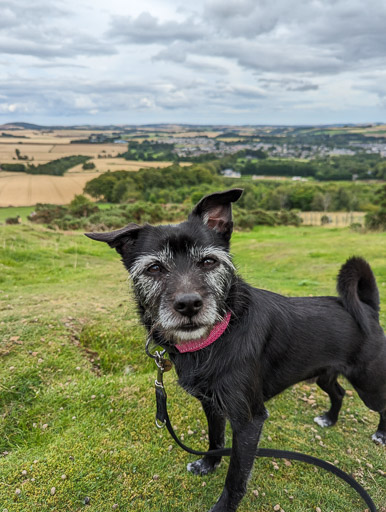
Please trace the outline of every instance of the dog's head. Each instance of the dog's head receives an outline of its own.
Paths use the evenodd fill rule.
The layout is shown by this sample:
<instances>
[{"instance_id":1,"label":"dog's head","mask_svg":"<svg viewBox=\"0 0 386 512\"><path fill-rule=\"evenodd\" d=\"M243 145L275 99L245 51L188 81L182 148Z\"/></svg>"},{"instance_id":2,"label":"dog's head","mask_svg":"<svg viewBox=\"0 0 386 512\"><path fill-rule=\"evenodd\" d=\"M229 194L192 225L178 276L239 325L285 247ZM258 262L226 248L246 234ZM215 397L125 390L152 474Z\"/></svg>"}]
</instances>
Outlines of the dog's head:
<instances>
[{"instance_id":1,"label":"dog's head","mask_svg":"<svg viewBox=\"0 0 386 512\"><path fill-rule=\"evenodd\" d=\"M121 229L106 233L87 233L88 237L98 241L104 241L117 250L132 279L137 302L145 325L150 329L156 329L166 341L177 343L181 341L197 339L207 335L216 323L226 315L226 299L233 280L234 269L229 253L229 243L233 228L231 203L237 201L242 193L242 189L233 189L204 197L194 208L186 221L175 225L162 225L158 226L130 224Z\"/></svg>"}]
</instances>

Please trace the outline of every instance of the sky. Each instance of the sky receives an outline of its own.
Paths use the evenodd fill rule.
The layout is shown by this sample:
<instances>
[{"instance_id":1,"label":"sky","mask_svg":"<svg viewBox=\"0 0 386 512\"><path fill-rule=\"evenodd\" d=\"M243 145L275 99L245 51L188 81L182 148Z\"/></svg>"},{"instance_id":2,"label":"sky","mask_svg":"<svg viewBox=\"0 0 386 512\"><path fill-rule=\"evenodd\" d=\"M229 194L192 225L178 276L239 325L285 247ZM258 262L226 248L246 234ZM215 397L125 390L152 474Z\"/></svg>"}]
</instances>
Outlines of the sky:
<instances>
[{"instance_id":1,"label":"sky","mask_svg":"<svg viewBox=\"0 0 386 512\"><path fill-rule=\"evenodd\" d=\"M189 124L284 125L386 122L386 0L205 0L186 1L172 0L0 0L0 123L21 121L46 125L184 123Z\"/></svg>"}]
</instances>

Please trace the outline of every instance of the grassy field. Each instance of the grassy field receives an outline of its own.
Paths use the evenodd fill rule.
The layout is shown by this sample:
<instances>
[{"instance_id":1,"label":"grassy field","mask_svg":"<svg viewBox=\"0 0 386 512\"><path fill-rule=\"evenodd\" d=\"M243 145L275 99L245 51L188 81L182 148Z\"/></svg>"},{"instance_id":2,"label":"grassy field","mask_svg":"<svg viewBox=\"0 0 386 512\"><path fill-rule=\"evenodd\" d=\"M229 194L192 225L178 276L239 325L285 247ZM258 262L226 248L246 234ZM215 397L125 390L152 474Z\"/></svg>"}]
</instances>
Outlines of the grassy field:
<instances>
[{"instance_id":1,"label":"grassy field","mask_svg":"<svg viewBox=\"0 0 386 512\"><path fill-rule=\"evenodd\" d=\"M208 510L222 490L228 464L225 460L214 474L202 478L186 473L186 463L195 459L176 447L166 431L155 430L153 386L156 369L144 353L144 331L139 325L125 272L117 254L106 246L89 240L80 233L51 232L42 227L24 224L19 226L1 226L0 262L2 270L0 277L0 509L10 512L71 511L195 512ZM386 236L381 233L358 234L346 229L262 227L251 233L235 233L232 248L240 274L256 286L291 295L335 294L335 278L340 266L350 255L359 254L370 260L379 285L382 303L381 322L386 327ZM370 439L378 424L378 415L365 407L348 384L344 383L349 392L345 399L340 420L333 429L320 429L312 418L326 409L328 401L326 395L313 384L301 383L267 403L270 416L265 425L261 446L302 451L335 463L358 479L370 493L380 510L385 512L386 494L386 449L373 444ZM349 487L330 474L303 464L261 459L257 461L240 512L271 512L278 503L285 512L310 512L319 507L322 512L363 512L366 506ZM198 402L177 388L175 374L173 370L165 377L169 398L170 415L179 435L192 447L205 448L206 425Z\"/></svg>"}]
</instances>

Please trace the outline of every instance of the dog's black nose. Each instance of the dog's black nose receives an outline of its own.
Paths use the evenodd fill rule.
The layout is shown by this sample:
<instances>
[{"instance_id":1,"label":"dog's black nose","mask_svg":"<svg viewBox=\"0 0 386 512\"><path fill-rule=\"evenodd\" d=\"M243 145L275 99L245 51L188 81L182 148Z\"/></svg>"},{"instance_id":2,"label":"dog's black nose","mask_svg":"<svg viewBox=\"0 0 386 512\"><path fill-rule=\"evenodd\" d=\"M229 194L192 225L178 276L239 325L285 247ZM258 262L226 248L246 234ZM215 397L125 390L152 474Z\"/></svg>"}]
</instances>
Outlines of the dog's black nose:
<instances>
[{"instance_id":1,"label":"dog's black nose","mask_svg":"<svg viewBox=\"0 0 386 512\"><path fill-rule=\"evenodd\" d=\"M189 294L179 294L176 299L173 305L174 309L179 313L185 316L192 317L196 314L202 309L203 303L201 296L195 293Z\"/></svg>"}]
</instances>

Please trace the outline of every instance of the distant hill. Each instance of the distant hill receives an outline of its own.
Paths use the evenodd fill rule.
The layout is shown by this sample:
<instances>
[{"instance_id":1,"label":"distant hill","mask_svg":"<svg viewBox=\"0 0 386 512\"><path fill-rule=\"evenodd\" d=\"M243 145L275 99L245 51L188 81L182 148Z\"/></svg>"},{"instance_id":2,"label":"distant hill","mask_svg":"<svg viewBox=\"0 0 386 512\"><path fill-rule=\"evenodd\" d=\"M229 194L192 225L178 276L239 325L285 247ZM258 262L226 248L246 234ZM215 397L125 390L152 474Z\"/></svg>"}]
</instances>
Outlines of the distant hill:
<instances>
[{"instance_id":1,"label":"distant hill","mask_svg":"<svg viewBox=\"0 0 386 512\"><path fill-rule=\"evenodd\" d=\"M203 124L166 123L132 124L112 124L104 125L86 124L64 125L48 125L44 126L25 122L11 122L0 125L0 130L20 130L24 129L31 130L69 130L102 131L109 131L130 132L134 130L147 130L151 129L169 132L195 131L195 132L211 130L229 132L240 132L246 129L269 130L272 134L305 130L307 131L336 129L349 130L355 129L360 130L372 129L385 125L382 122L349 124L345 123L339 123L323 125L261 125L257 124L243 125Z\"/></svg>"},{"instance_id":2,"label":"distant hill","mask_svg":"<svg viewBox=\"0 0 386 512\"><path fill-rule=\"evenodd\" d=\"M36 130L47 129L47 127L42 126L29 123L19 122L16 122L12 123L8 123L1 125L0 124L0 129L7 130L12 130L25 129Z\"/></svg>"}]
</instances>

